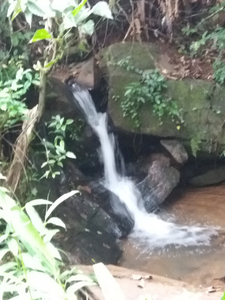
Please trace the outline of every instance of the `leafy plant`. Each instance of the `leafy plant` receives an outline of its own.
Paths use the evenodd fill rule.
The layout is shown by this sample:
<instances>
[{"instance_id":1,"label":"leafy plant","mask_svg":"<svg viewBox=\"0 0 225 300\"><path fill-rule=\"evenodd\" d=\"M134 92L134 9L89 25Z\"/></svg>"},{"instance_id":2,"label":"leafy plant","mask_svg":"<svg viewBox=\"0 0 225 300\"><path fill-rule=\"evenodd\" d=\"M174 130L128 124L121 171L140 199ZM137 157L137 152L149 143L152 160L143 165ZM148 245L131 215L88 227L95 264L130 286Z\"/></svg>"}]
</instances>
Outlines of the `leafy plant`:
<instances>
[{"instance_id":1,"label":"leafy plant","mask_svg":"<svg viewBox=\"0 0 225 300\"><path fill-rule=\"evenodd\" d=\"M63 263L59 252L51 242L52 238L59 230L57 229L49 229L45 226L52 225L65 228L65 224L58 218L50 216L57 206L70 197L74 195L77 191L72 191L62 196L53 203L49 201L40 199L31 201L21 208L19 204L8 195L6 188L0 187L0 215L1 225L5 228L3 233L0 237L1 248L0 253L0 258L2 262L0 268L0 276L1 280L0 289L0 299L19 299L23 300L44 299L48 300L77 299L75 295L77 291L85 286L96 284L93 280L88 277L78 273L75 269L68 269L62 272ZM43 222L35 208L35 206L44 205L49 206ZM5 179L1 175L0 179Z\"/></svg>"},{"instance_id":2,"label":"leafy plant","mask_svg":"<svg viewBox=\"0 0 225 300\"><path fill-rule=\"evenodd\" d=\"M225 35L224 37L225 32L224 28L219 25L216 21L218 19L219 21L219 14L223 11L225 11L225 5L223 1L213 6L207 10L207 15L204 14L204 16L198 23L191 27L190 24L182 29L183 34L186 36L191 37L195 39L195 41L191 43L190 48L191 56L196 56L200 54L207 53L210 51L217 51L215 52L221 54L225 46Z\"/></svg>"},{"instance_id":3,"label":"leafy plant","mask_svg":"<svg viewBox=\"0 0 225 300\"><path fill-rule=\"evenodd\" d=\"M79 118L78 118L72 123L71 123L67 130L68 132L69 138L71 138L71 140L76 141L80 141L83 129L84 129L85 123L83 119Z\"/></svg>"},{"instance_id":4,"label":"leafy plant","mask_svg":"<svg viewBox=\"0 0 225 300\"><path fill-rule=\"evenodd\" d=\"M225 80L225 63L219 59L215 61L213 65L214 73L214 80L220 84L224 84Z\"/></svg>"},{"instance_id":5,"label":"leafy plant","mask_svg":"<svg viewBox=\"0 0 225 300\"><path fill-rule=\"evenodd\" d=\"M197 153L200 149L201 143L201 139L200 135L196 135L198 136L193 137L190 142L191 148L192 153L194 157L197 157Z\"/></svg>"},{"instance_id":6,"label":"leafy plant","mask_svg":"<svg viewBox=\"0 0 225 300\"><path fill-rule=\"evenodd\" d=\"M129 117L134 121L135 127L139 128L141 124L139 117L139 111L142 105L148 103L152 103L153 112L161 121L163 116L168 115L172 118L173 121L182 122L181 113L176 103L170 99L163 96L163 92L167 87L166 83L166 79L160 74L158 70L148 70L144 71L134 67L131 63L129 57L116 63L117 66L125 67L127 71L131 71L140 75L141 75L140 81L131 83L125 87L124 97L121 101L121 107L124 117ZM117 101L118 97L116 96L113 98Z\"/></svg>"},{"instance_id":7,"label":"leafy plant","mask_svg":"<svg viewBox=\"0 0 225 300\"><path fill-rule=\"evenodd\" d=\"M45 148L46 161L42 164L41 168L47 168L47 169L42 177L48 178L50 175L53 179L54 178L58 175L60 175L60 169L63 168L63 162L66 158L70 158L74 159L76 158L75 154L69 151L66 151L65 140L67 129L67 127L71 125L74 121L70 119L65 120L64 116L62 118L58 115L53 117L52 116L52 120L47 124L47 126L50 130L49 135L53 135L54 137L54 142L52 143L48 141L44 140L42 142Z\"/></svg>"},{"instance_id":8,"label":"leafy plant","mask_svg":"<svg viewBox=\"0 0 225 300\"><path fill-rule=\"evenodd\" d=\"M32 84L39 85L38 74L29 69L24 70L22 66L21 66L16 73L13 78L10 78L6 81L0 81L0 129L7 129L11 127L16 123L24 119L27 109L26 105L24 102L24 97ZM7 70L7 66L6 67Z\"/></svg>"},{"instance_id":9,"label":"leafy plant","mask_svg":"<svg viewBox=\"0 0 225 300\"><path fill-rule=\"evenodd\" d=\"M11 22L21 13L23 13L28 24L31 26L32 22L33 16L41 17L45 26L37 30L31 40L32 43L37 41L46 40L48 44L44 52L42 60L37 62L34 66L35 70L39 71L40 75L40 90L38 103L37 120L38 122L42 115L45 105L45 95L47 76L51 70L52 67L62 58L66 48L67 42L73 28L77 29L76 33L80 35L92 34L94 30L94 24L93 20L87 18L93 14L108 18L112 18L111 12L107 3L103 1L100 1L91 8L86 4L87 0L83 0L80 4L77 0L62 1L58 0L49 1L51 0L42 1L44 0L8 0L9 6L7 16L11 18Z\"/></svg>"}]
</instances>

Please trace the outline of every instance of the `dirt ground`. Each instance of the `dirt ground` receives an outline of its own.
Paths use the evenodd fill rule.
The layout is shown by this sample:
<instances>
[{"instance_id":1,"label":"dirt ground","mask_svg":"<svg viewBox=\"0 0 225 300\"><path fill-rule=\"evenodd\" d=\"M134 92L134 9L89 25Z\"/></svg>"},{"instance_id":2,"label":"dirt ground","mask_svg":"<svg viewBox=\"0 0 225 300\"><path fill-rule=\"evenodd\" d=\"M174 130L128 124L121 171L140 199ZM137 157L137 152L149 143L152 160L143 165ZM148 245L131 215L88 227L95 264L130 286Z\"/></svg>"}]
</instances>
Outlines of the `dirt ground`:
<instances>
[{"instance_id":1,"label":"dirt ground","mask_svg":"<svg viewBox=\"0 0 225 300\"><path fill-rule=\"evenodd\" d=\"M124 297L115 299L116 300L124 299L129 300L207 300L220 300L223 294L222 290L210 288L195 288L192 286L181 282L150 274L142 272L139 272L116 266L111 266L107 266L108 269L113 276L119 286L120 289L124 295ZM97 299L101 300L108 299L112 300L115 298L104 298L102 291L99 287L96 286L91 288L91 290L94 294ZM93 272L92 266L78 266L78 269L80 269L85 273L89 273ZM113 291L111 291L111 297L113 297ZM107 289L110 290L110 285Z\"/></svg>"}]
</instances>

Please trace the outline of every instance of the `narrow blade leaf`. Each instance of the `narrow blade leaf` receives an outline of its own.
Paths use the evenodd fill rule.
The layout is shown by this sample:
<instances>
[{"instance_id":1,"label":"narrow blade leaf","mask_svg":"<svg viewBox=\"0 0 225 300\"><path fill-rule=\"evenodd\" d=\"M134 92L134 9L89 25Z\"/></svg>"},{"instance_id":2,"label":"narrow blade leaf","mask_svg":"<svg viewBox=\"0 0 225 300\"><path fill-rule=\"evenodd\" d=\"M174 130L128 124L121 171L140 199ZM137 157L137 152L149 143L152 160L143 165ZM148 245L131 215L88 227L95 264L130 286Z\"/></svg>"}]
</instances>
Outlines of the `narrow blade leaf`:
<instances>
[{"instance_id":1,"label":"narrow blade leaf","mask_svg":"<svg viewBox=\"0 0 225 300\"><path fill-rule=\"evenodd\" d=\"M72 15L75 16L78 14L81 9L85 4L87 1L88 0L84 0L72 11Z\"/></svg>"},{"instance_id":2,"label":"narrow blade leaf","mask_svg":"<svg viewBox=\"0 0 225 300\"><path fill-rule=\"evenodd\" d=\"M72 191L70 192L65 194L58 198L50 207L47 211L46 214L45 219L47 220L48 218L56 207L66 200L74 195L75 194L80 192L78 191Z\"/></svg>"}]
</instances>

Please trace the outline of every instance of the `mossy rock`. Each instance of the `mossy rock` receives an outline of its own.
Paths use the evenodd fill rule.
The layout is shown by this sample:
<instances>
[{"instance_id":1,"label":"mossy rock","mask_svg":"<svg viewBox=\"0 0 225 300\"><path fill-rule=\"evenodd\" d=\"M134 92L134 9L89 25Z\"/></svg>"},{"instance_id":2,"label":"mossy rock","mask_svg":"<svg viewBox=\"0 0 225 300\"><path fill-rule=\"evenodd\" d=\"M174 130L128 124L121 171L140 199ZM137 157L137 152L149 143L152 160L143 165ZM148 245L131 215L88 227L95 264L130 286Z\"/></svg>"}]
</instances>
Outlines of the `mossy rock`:
<instances>
[{"instance_id":1,"label":"mossy rock","mask_svg":"<svg viewBox=\"0 0 225 300\"><path fill-rule=\"evenodd\" d=\"M220 152L225 146L225 88L208 81L191 79L177 80L167 80L167 89L163 92L166 99L171 98L177 104L183 115L184 123L178 126L170 116L163 116L161 120L154 114L150 103L143 104L139 110L140 128L135 127L133 120L128 117L123 118L123 113L121 108L121 104L127 85L133 82L140 80L140 76L128 71L124 68L113 65L112 61L118 61L125 58L129 55L133 65L137 68L144 70L154 69L157 65L159 58L160 50L157 51L156 46L152 45L133 43L122 43L113 45L103 51L102 56L102 61L100 65L104 71L109 85L109 89L108 112L117 128L127 132L138 133L156 136L163 138L177 138L186 141L186 145L190 147L196 144L196 148L205 152Z\"/></svg>"}]
</instances>

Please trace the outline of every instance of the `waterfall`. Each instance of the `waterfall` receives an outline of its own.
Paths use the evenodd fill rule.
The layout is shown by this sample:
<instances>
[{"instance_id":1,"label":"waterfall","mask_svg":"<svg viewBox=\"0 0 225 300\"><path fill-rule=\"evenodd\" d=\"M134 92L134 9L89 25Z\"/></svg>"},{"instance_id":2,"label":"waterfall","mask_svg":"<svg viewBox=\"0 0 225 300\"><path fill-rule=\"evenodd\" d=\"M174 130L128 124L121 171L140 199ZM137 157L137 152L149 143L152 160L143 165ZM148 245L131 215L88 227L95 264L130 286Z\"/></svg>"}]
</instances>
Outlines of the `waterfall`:
<instances>
[{"instance_id":1,"label":"waterfall","mask_svg":"<svg viewBox=\"0 0 225 300\"><path fill-rule=\"evenodd\" d=\"M159 216L153 213L147 213L144 207L139 200L141 196L140 192L130 178L124 176L118 173L116 168L115 153L115 142L114 135L108 133L107 124L107 114L97 112L89 91L74 84L72 86L74 98L78 103L84 114L88 122L98 137L100 142L104 166L104 183L106 188L118 196L121 202L125 204L128 210L133 218L135 223L132 235L145 240L151 248L160 248L168 245L185 246L206 245L210 245L210 241L212 236L217 234L214 228L194 226L183 226L167 221L162 220Z\"/></svg>"}]
</instances>

